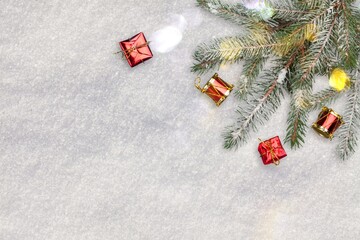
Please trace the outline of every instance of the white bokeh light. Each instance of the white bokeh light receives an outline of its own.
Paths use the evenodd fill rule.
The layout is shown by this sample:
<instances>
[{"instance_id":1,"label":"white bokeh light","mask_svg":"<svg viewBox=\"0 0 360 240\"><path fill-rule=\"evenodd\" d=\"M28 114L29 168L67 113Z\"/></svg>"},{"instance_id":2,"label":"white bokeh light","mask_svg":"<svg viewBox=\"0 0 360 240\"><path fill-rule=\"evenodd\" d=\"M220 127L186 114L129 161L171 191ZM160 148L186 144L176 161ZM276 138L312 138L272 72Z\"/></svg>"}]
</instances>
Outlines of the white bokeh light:
<instances>
[{"instance_id":1,"label":"white bokeh light","mask_svg":"<svg viewBox=\"0 0 360 240\"><path fill-rule=\"evenodd\" d=\"M182 31L178 28L174 26L168 26L159 30L152 34L150 38L151 46L152 50L156 52L164 53L169 52L172 50L181 42L182 38Z\"/></svg>"},{"instance_id":2,"label":"white bokeh light","mask_svg":"<svg viewBox=\"0 0 360 240\"><path fill-rule=\"evenodd\" d=\"M151 48L154 52L165 53L169 52L176 48L183 38L183 32L188 28L192 28L201 24L202 20L202 16L198 9L187 9L182 15L178 14L174 14L170 15L168 25L156 31L151 35L149 39L151 43Z\"/></svg>"}]
</instances>

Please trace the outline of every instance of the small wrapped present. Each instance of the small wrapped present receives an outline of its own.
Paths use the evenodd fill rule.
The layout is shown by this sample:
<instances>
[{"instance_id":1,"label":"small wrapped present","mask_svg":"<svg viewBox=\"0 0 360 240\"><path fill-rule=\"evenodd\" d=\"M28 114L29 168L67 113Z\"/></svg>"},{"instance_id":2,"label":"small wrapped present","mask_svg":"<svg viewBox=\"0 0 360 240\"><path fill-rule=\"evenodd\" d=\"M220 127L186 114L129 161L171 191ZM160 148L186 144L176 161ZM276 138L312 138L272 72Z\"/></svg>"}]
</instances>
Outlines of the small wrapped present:
<instances>
[{"instance_id":1,"label":"small wrapped present","mask_svg":"<svg viewBox=\"0 0 360 240\"><path fill-rule=\"evenodd\" d=\"M322 136L326 138L332 139L335 132L340 126L344 124L344 122L342 116L338 114L333 110L329 108L323 106L322 110L319 115L317 120L312 126L314 130Z\"/></svg>"},{"instance_id":2,"label":"small wrapped present","mask_svg":"<svg viewBox=\"0 0 360 240\"><path fill-rule=\"evenodd\" d=\"M267 165L273 163L276 165L279 165L281 159L287 156L287 155L281 143L281 139L277 136L275 137L265 141L261 141L258 147L258 150L262 158L264 165Z\"/></svg>"},{"instance_id":3,"label":"small wrapped present","mask_svg":"<svg viewBox=\"0 0 360 240\"><path fill-rule=\"evenodd\" d=\"M202 89L200 85L201 79L199 78L196 79L195 87L198 88L201 92L206 94L214 101L217 106L220 106L223 101L228 97L234 86L230 84L227 83L219 77L217 73L215 73L211 79L207 82L203 88Z\"/></svg>"},{"instance_id":4,"label":"small wrapped present","mask_svg":"<svg viewBox=\"0 0 360 240\"><path fill-rule=\"evenodd\" d=\"M150 48L149 47L149 43L142 32L141 32L130 38L119 43L124 55L128 62L131 67L133 67L153 57L153 55Z\"/></svg>"}]
</instances>

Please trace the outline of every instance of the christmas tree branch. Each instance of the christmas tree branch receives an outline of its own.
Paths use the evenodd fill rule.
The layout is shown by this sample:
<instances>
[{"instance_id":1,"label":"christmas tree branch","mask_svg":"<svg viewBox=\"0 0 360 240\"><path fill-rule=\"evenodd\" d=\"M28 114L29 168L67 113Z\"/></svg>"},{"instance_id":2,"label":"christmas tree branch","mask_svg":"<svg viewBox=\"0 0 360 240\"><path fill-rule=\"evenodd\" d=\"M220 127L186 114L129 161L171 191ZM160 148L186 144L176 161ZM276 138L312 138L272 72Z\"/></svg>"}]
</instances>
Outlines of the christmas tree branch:
<instances>
[{"instance_id":1,"label":"christmas tree branch","mask_svg":"<svg viewBox=\"0 0 360 240\"><path fill-rule=\"evenodd\" d=\"M192 68L192 71L201 74L222 64L230 64L236 62L240 60L245 56L249 58L261 56L266 56L270 54L270 49L285 45L287 43L273 43L270 37L255 33L251 34L251 35L243 37L231 37L219 39L215 39L212 43L208 44L201 44L196 50L193 56L195 62Z\"/></svg>"},{"instance_id":2,"label":"christmas tree branch","mask_svg":"<svg viewBox=\"0 0 360 240\"><path fill-rule=\"evenodd\" d=\"M310 92L309 88L305 89L297 88L295 89L291 89L291 106L287 122L288 125L287 130L287 134L285 140L286 143L290 142L291 148L296 148L300 147L303 142L304 144L304 137L306 134L307 128L306 124L307 122L308 114L306 109L310 106L309 100ZM302 54L306 46L303 45L297 49L291 56L288 61L285 67L293 71L298 68L294 62L299 59L299 54ZM287 79L289 83L293 82L292 76L290 74Z\"/></svg>"},{"instance_id":3,"label":"christmas tree branch","mask_svg":"<svg viewBox=\"0 0 360 240\"><path fill-rule=\"evenodd\" d=\"M338 34L337 39L339 44L338 46L339 52L341 56L341 60L344 64L346 68L352 68L356 67L357 61L357 53L356 49L359 44L359 41L357 41L357 27L358 21L355 17L360 17L353 14L351 14L351 8L345 0L341 0L340 4L339 19L337 26L337 30ZM354 13L357 11L353 9Z\"/></svg>"},{"instance_id":4,"label":"christmas tree branch","mask_svg":"<svg viewBox=\"0 0 360 240\"><path fill-rule=\"evenodd\" d=\"M285 140L286 143L290 143L291 148L299 148L304 142L304 138L306 134L307 130L307 126L308 114L307 108L310 106L307 100L309 94L307 90L298 90L292 94L291 107L288 118L287 123L288 123L287 134Z\"/></svg>"},{"instance_id":5,"label":"christmas tree branch","mask_svg":"<svg viewBox=\"0 0 360 240\"><path fill-rule=\"evenodd\" d=\"M298 3L308 9L314 9L318 8L322 5L323 5L325 1L313 0L298 0Z\"/></svg>"},{"instance_id":6,"label":"christmas tree branch","mask_svg":"<svg viewBox=\"0 0 360 240\"><path fill-rule=\"evenodd\" d=\"M306 14L308 14L312 13L312 12L317 9L312 9L310 12L308 8L306 8L302 7L294 1L292 0L287 0L283 1L272 1L273 8L276 13L274 17L276 19L286 19L287 21L292 20L298 21L302 17Z\"/></svg>"},{"instance_id":7,"label":"christmas tree branch","mask_svg":"<svg viewBox=\"0 0 360 240\"><path fill-rule=\"evenodd\" d=\"M221 60L215 58L211 60L204 60L194 64L191 69L192 72L195 72L201 75L205 73L211 69L218 69L221 63ZM195 56L194 58L196 58Z\"/></svg>"},{"instance_id":8,"label":"christmas tree branch","mask_svg":"<svg viewBox=\"0 0 360 240\"><path fill-rule=\"evenodd\" d=\"M350 52L350 40L349 25L347 17L347 3L346 5L345 1L341 1L341 3L343 10L344 17L343 22L343 27L345 28L344 32L345 38L345 43L344 52L346 52L342 55L345 55L346 61L348 64L350 59L349 58L351 53ZM341 29L342 28L338 29L341 30Z\"/></svg>"},{"instance_id":9,"label":"christmas tree branch","mask_svg":"<svg viewBox=\"0 0 360 240\"><path fill-rule=\"evenodd\" d=\"M250 59L245 59L245 60L239 85L237 88L236 94L239 98L240 99L244 99L252 86L254 82L259 75L262 70L267 59L267 58L262 56L258 56Z\"/></svg>"},{"instance_id":10,"label":"christmas tree branch","mask_svg":"<svg viewBox=\"0 0 360 240\"><path fill-rule=\"evenodd\" d=\"M341 158L341 159L345 160L349 158L355 151L355 149L358 144L358 138L360 123L360 111L359 113L360 105L360 82L359 84L360 79L356 78L354 82L353 80L352 86L348 94L348 98L347 102L348 106L344 117L345 125L340 128L339 132L339 136L340 142L338 146L338 152ZM357 73L357 77L360 77L360 68Z\"/></svg>"},{"instance_id":11,"label":"christmas tree branch","mask_svg":"<svg viewBox=\"0 0 360 240\"><path fill-rule=\"evenodd\" d=\"M302 62L303 73L299 79L295 82L299 87L303 87L307 85L312 81L315 68L316 67L320 68L324 68L324 66L321 66L321 61L319 62L324 57L324 52L326 47L328 43L334 28L338 14L336 13L326 34L325 38L321 39L320 38L316 41L320 43L320 45L316 44L316 43L310 47L308 54L299 62Z\"/></svg>"},{"instance_id":12,"label":"christmas tree branch","mask_svg":"<svg viewBox=\"0 0 360 240\"><path fill-rule=\"evenodd\" d=\"M213 14L241 25L250 25L254 23L255 22L251 20L251 16L249 11L241 5L240 4L232 5L234 6L221 2L223 1L217 0L197 0L197 2L198 6L199 6Z\"/></svg>"},{"instance_id":13,"label":"christmas tree branch","mask_svg":"<svg viewBox=\"0 0 360 240\"><path fill-rule=\"evenodd\" d=\"M273 8L276 12L279 12L283 14L288 14L286 15L282 15L281 18L284 18L284 16L289 17L295 18L299 16L300 15L309 14L311 12L307 11L304 11L292 9L276 8L277 7ZM296 15L295 17L294 14ZM295 14L300 14L298 15Z\"/></svg>"},{"instance_id":14,"label":"christmas tree branch","mask_svg":"<svg viewBox=\"0 0 360 240\"><path fill-rule=\"evenodd\" d=\"M249 136L251 130L255 131L257 128L257 124L262 124L269 119L270 115L279 107L280 103L280 98L283 94L282 89L278 84L278 71L274 71L266 73L264 77L264 82L258 83L255 87L254 91L251 95L251 99L246 102L248 107L243 108L239 108L237 112L240 115L237 120L235 125L228 128L227 132L224 135L225 139L224 146L226 149L235 148L246 142Z\"/></svg>"},{"instance_id":15,"label":"christmas tree branch","mask_svg":"<svg viewBox=\"0 0 360 240\"><path fill-rule=\"evenodd\" d=\"M312 110L319 109L326 105L327 104L334 102L340 95L341 97L341 91L340 93L332 88L328 88L310 96L309 101L310 107L309 105L309 110Z\"/></svg>"},{"instance_id":16,"label":"christmas tree branch","mask_svg":"<svg viewBox=\"0 0 360 240\"><path fill-rule=\"evenodd\" d=\"M318 32L320 28L326 21L327 13L331 10L338 5L334 4L335 5L329 6L323 5L322 8L314 9L310 12L304 16L298 17L301 19L307 19L305 20L298 20L293 22L289 27L281 28L277 31L275 39L279 42L286 43L285 45L280 48L274 50L281 55L285 55L289 52L305 44L305 41L309 39L311 35L319 35L317 38L317 45L322 43L323 36L325 34L327 34L330 27L326 28L326 31ZM313 54L318 53L315 51L320 49L319 53L318 58L320 58L323 51L319 45L308 50L312 50L306 55L304 55L303 63L310 62L304 57L309 57ZM315 59L314 64L309 66L310 71L316 65L319 59ZM328 39L323 41L325 45L328 43ZM309 76L308 72L305 76Z\"/></svg>"}]
</instances>

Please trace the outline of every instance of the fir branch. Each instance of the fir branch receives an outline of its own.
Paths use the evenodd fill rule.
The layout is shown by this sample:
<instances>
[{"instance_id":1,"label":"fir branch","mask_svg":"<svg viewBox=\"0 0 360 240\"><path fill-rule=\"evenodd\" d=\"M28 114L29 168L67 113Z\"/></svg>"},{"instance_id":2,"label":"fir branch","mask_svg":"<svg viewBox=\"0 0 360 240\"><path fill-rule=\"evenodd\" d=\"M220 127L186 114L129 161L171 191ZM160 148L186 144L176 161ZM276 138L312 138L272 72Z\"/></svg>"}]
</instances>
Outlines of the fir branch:
<instances>
[{"instance_id":1,"label":"fir branch","mask_svg":"<svg viewBox=\"0 0 360 240\"><path fill-rule=\"evenodd\" d=\"M240 4L232 5L226 4L219 0L197 0L197 2L198 6L199 6L213 14L243 26L245 25L249 27L257 21L252 20L251 12Z\"/></svg>"},{"instance_id":2,"label":"fir branch","mask_svg":"<svg viewBox=\"0 0 360 240\"><path fill-rule=\"evenodd\" d=\"M345 1L341 1L343 10L343 18L339 17L340 21L343 20L343 24L341 25L340 26L339 30L342 31L340 30L344 29L344 33L345 37L344 36L345 42L345 46L343 52L342 50L341 52L342 48L340 48L340 52L345 56L347 64L348 63L349 63L351 51L350 42L350 34L349 23L347 18L348 16L347 9L347 5ZM338 42L341 42L341 38L339 38L340 41Z\"/></svg>"},{"instance_id":3,"label":"fir branch","mask_svg":"<svg viewBox=\"0 0 360 240\"><path fill-rule=\"evenodd\" d=\"M313 87L311 82L310 85L305 88L294 88L290 87L291 91L291 106L287 121L288 126L286 131L287 133L285 140L285 143L290 143L291 148L297 148L301 146L304 142L304 138L306 134L307 130L307 124L308 114L307 110L311 105L309 100L310 98L310 89ZM298 64L293 62L300 59L298 55L302 53L305 47L304 44L302 47L293 52L286 65L286 67L295 72L298 68ZM289 74L287 79L290 83L294 81L293 78L297 80L297 74Z\"/></svg>"},{"instance_id":4,"label":"fir branch","mask_svg":"<svg viewBox=\"0 0 360 240\"><path fill-rule=\"evenodd\" d=\"M221 60L215 58L211 60L204 60L196 63L191 67L191 71L194 72L195 72L201 75L205 73L211 69L218 69L221 63ZM194 56L194 58L198 58L196 57Z\"/></svg>"},{"instance_id":5,"label":"fir branch","mask_svg":"<svg viewBox=\"0 0 360 240\"><path fill-rule=\"evenodd\" d=\"M313 12L318 9L313 8L311 10L307 7L302 6L298 4L296 3L298 2L291 0L285 0L281 1L272 1L272 5L274 10L276 13L274 17L274 18L279 19L286 19L287 21L292 20L299 21L305 14L309 14Z\"/></svg>"},{"instance_id":6,"label":"fir branch","mask_svg":"<svg viewBox=\"0 0 360 240\"><path fill-rule=\"evenodd\" d=\"M319 0L321 1L317 0L299 0L298 3L304 7L308 9L314 9L318 8L323 4L325 4L323 3L327 1L325 1Z\"/></svg>"},{"instance_id":7,"label":"fir branch","mask_svg":"<svg viewBox=\"0 0 360 240\"><path fill-rule=\"evenodd\" d=\"M287 44L279 48L274 50L281 55L286 55L287 53L292 51L296 48L300 47L305 44L306 39L307 40L310 26L314 26L315 29L313 31L319 36L318 40L321 39L321 35L317 31L326 21L329 11L333 9L336 5L336 4L329 6L321 4L321 8L313 9L303 16L298 20L293 22L289 27L286 27L277 32L275 36L276 42L282 42ZM326 30L322 31L322 35L329 33L327 27ZM312 53L316 50L320 49L320 45L315 48L314 46ZM321 43L319 40L317 44ZM319 58L321 55L320 51ZM306 60L304 58L303 62Z\"/></svg>"},{"instance_id":8,"label":"fir branch","mask_svg":"<svg viewBox=\"0 0 360 240\"><path fill-rule=\"evenodd\" d=\"M351 14L356 12L357 10L352 9L345 0L341 0L340 8L339 15L340 13L339 20L337 25L337 29L338 37L337 35L338 49L341 56L341 60L344 64L345 68L350 69L356 67L357 61L357 53L356 49L359 44L359 41L357 41L357 27L360 23L360 20L356 14Z\"/></svg>"},{"instance_id":9,"label":"fir branch","mask_svg":"<svg viewBox=\"0 0 360 240\"><path fill-rule=\"evenodd\" d=\"M281 56L287 55L290 52L299 47L304 45L305 39L305 32L306 28L305 26L297 27L291 26L293 27L288 27L277 33L275 39L277 39L278 44L279 43L286 43L283 45L281 45L273 50Z\"/></svg>"},{"instance_id":10,"label":"fir branch","mask_svg":"<svg viewBox=\"0 0 360 240\"><path fill-rule=\"evenodd\" d=\"M309 110L313 110L322 108L324 106L333 102L340 96L341 96L342 91L340 93L332 88L328 88L310 96L309 99L309 104L310 104L308 108Z\"/></svg>"},{"instance_id":11,"label":"fir branch","mask_svg":"<svg viewBox=\"0 0 360 240\"><path fill-rule=\"evenodd\" d=\"M240 60L244 57L249 58L260 56L264 56L265 57L269 55L272 49L282 46L286 45L286 43L274 43L270 36L254 33L250 34L250 35L242 37L230 37L218 39L213 40L210 44L202 44L198 46L194 53L193 57L195 61L192 71L201 74L222 64L231 64L236 62Z\"/></svg>"},{"instance_id":12,"label":"fir branch","mask_svg":"<svg viewBox=\"0 0 360 240\"><path fill-rule=\"evenodd\" d=\"M245 63L244 63L242 72L240 82L238 85L237 90L235 93L239 98L240 99L244 99L251 88L254 82L259 75L262 70L267 59L267 58L262 56L258 56L250 59L245 59Z\"/></svg>"},{"instance_id":13,"label":"fir branch","mask_svg":"<svg viewBox=\"0 0 360 240\"><path fill-rule=\"evenodd\" d=\"M358 137L360 125L360 111L359 113L360 107L360 79L356 79L353 83L348 95L346 114L344 117L345 125L339 129L339 136L340 142L337 148L339 155L342 160L345 160L351 157L351 156L355 151L358 144ZM356 76L360 77L360 68Z\"/></svg>"},{"instance_id":14,"label":"fir branch","mask_svg":"<svg viewBox=\"0 0 360 240\"><path fill-rule=\"evenodd\" d=\"M307 11L303 11L294 9L275 8L272 9L275 10L275 11L282 14L281 16L282 20L284 18L290 17L295 19L305 14L309 14L311 12Z\"/></svg>"},{"instance_id":15,"label":"fir branch","mask_svg":"<svg viewBox=\"0 0 360 240\"><path fill-rule=\"evenodd\" d=\"M225 149L236 148L245 143L249 137L250 131L256 131L257 127L257 124L262 124L269 119L269 118L276 110L279 106L283 95L282 89L277 82L278 78L278 70L277 68L272 71L268 71L265 75L262 82L258 82L251 94L251 100L246 101L247 107L241 107L236 111L239 115L235 125L228 127L227 131L224 135L225 140L224 145Z\"/></svg>"},{"instance_id":16,"label":"fir branch","mask_svg":"<svg viewBox=\"0 0 360 240\"><path fill-rule=\"evenodd\" d=\"M318 61L325 57L325 51L327 50L326 47L328 46L330 37L333 32L337 17L338 14L336 13L334 18L333 18L330 26L328 30L322 32L327 34L322 38L318 37L317 43L313 44L310 48L307 55L301 59L302 65L303 73L299 80L295 82L298 86L302 88L308 86L310 81L312 81L314 72L315 72L317 66L318 70L323 69L327 67L325 63L329 62L327 61ZM319 43L321 44L316 44Z\"/></svg>"},{"instance_id":17,"label":"fir branch","mask_svg":"<svg viewBox=\"0 0 360 240\"><path fill-rule=\"evenodd\" d=\"M308 103L309 94L308 90L298 90L292 94L291 106L287 122L288 125L287 130L287 134L285 140L286 143L290 143L291 148L300 148L305 141L304 139L306 135L307 131L308 109L310 104Z\"/></svg>"}]
</instances>

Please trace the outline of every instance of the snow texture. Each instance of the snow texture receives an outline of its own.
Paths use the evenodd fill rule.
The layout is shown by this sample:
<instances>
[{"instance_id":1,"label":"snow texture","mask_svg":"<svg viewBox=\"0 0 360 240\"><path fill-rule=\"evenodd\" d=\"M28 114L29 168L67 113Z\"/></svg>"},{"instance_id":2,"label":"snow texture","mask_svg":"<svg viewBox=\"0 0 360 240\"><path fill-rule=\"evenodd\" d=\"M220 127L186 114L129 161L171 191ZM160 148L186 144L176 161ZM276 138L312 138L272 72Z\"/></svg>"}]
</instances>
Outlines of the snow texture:
<instances>
[{"instance_id":1,"label":"snow texture","mask_svg":"<svg viewBox=\"0 0 360 240\"><path fill-rule=\"evenodd\" d=\"M0 240L39 240L186 239L360 239L360 150L350 161L342 162L335 155L336 139L331 142L322 138L309 129L306 145L298 151L292 151L287 147L288 157L282 160L279 167L263 165L257 151L258 137L265 139L278 135L284 139L289 99L260 130L247 145L236 151L223 150L221 132L234 119L237 102L233 94L219 108L206 96L201 93L192 85L195 77L190 71L193 51L198 44L220 36L242 34L241 28L198 9L194 0L152 1L130 0L85 1L81 0L53 0L45 1L1 0L0 5L0 235ZM118 42L142 31L149 37L168 26L178 27L181 36L175 36L179 44L163 51L154 53L154 59L131 69L120 55L114 55L119 49ZM225 80L234 84L240 73L241 66L222 67L218 74ZM330 106L344 114L344 99ZM328 85L327 79L319 78L317 89ZM310 114L310 122L316 120L317 112ZM203 83L213 74L203 76Z\"/></svg>"}]
</instances>

